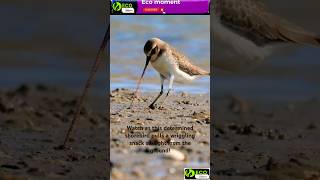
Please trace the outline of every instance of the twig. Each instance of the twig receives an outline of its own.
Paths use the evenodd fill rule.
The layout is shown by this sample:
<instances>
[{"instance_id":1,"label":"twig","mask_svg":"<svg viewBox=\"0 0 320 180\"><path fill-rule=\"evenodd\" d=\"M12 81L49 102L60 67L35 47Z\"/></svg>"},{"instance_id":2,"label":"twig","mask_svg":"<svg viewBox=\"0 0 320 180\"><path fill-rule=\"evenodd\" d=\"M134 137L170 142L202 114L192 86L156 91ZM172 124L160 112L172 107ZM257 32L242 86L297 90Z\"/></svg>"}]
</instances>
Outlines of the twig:
<instances>
[{"instance_id":1,"label":"twig","mask_svg":"<svg viewBox=\"0 0 320 180\"><path fill-rule=\"evenodd\" d=\"M82 107L84 100L93 81L95 77L95 75L99 68L101 63L101 57L103 53L105 50L105 48L110 39L110 25L109 23L107 31L105 33L104 38L100 46L99 50L97 54L93 65L91 68L89 76L87 80L83 91L82 94L79 99L76 106L76 110L70 125L64 140L62 147L66 147L65 146L69 139L71 133L74 127L75 122L78 120Z\"/></svg>"}]
</instances>

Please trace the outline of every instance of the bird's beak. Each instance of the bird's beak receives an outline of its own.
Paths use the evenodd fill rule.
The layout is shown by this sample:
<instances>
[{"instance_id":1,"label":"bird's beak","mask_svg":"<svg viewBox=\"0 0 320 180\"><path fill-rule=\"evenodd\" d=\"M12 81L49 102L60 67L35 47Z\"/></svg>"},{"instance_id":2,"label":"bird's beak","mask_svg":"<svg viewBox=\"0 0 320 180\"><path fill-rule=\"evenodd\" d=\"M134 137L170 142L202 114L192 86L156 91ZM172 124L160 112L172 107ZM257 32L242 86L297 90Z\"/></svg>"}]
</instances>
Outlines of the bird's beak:
<instances>
[{"instance_id":1,"label":"bird's beak","mask_svg":"<svg viewBox=\"0 0 320 180\"><path fill-rule=\"evenodd\" d=\"M135 93L137 93L138 90L141 83L143 77L145 73L145 71L148 65L151 58L151 56L147 56L145 66L143 70L142 74L139 80L138 81L137 88Z\"/></svg>"},{"instance_id":2,"label":"bird's beak","mask_svg":"<svg viewBox=\"0 0 320 180\"><path fill-rule=\"evenodd\" d=\"M145 73L145 71L148 65L151 58L151 56L147 56L145 66L143 70L143 72L140 78L140 81L142 79Z\"/></svg>"}]
</instances>

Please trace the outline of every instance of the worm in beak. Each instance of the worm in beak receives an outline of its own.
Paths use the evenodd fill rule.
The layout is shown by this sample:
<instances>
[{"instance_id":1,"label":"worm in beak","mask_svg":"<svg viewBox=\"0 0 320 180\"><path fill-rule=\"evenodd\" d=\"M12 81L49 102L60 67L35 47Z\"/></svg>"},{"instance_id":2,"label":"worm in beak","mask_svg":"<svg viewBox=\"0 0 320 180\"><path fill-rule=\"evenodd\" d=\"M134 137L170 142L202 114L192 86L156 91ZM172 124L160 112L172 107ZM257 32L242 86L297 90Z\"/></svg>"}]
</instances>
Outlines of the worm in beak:
<instances>
[{"instance_id":1,"label":"worm in beak","mask_svg":"<svg viewBox=\"0 0 320 180\"><path fill-rule=\"evenodd\" d=\"M139 80L138 79L137 87L135 92L135 96L136 95L138 91L143 77L145 73L145 71L149 63L151 56L147 56L145 65L141 76Z\"/></svg>"}]
</instances>

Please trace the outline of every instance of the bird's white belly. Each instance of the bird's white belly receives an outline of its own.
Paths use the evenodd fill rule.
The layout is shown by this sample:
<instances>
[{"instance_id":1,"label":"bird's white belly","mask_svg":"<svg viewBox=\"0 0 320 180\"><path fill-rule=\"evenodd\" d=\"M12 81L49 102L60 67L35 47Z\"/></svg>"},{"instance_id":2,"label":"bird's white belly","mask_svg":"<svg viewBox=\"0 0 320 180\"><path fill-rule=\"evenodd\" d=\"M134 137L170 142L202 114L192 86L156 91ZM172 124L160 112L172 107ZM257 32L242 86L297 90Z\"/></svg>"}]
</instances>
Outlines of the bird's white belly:
<instances>
[{"instance_id":1,"label":"bird's white belly","mask_svg":"<svg viewBox=\"0 0 320 180\"><path fill-rule=\"evenodd\" d=\"M174 66L176 66L174 62L175 61L170 60L167 56L163 55L156 60L157 61L151 62L151 63L155 70L157 71L166 78L169 78L171 74L172 74L176 67Z\"/></svg>"},{"instance_id":2,"label":"bird's white belly","mask_svg":"<svg viewBox=\"0 0 320 180\"><path fill-rule=\"evenodd\" d=\"M214 65L221 68L229 70L235 70L244 68L248 68L254 66L258 64L267 56L271 53L271 47L260 47L255 44L251 41L239 35L220 24L218 17L214 17L212 21L213 23L212 29L214 33L214 49L215 47L214 56Z\"/></svg>"},{"instance_id":3,"label":"bird's white belly","mask_svg":"<svg viewBox=\"0 0 320 180\"><path fill-rule=\"evenodd\" d=\"M176 65L175 61L165 54L161 56L155 62L151 62L151 63L155 70L156 70L167 79L169 79L172 74L174 76L174 80L175 82L184 83L188 82L194 79L194 77L187 74L179 69L177 63Z\"/></svg>"}]
</instances>

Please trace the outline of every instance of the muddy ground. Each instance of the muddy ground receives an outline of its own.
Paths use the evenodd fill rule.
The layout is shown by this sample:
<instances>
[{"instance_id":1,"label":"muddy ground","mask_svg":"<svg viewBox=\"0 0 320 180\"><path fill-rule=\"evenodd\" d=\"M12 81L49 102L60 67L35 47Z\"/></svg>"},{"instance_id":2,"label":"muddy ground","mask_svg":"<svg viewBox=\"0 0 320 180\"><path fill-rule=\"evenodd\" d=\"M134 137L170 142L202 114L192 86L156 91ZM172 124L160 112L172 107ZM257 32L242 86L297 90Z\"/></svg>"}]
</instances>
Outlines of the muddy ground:
<instances>
[{"instance_id":1,"label":"muddy ground","mask_svg":"<svg viewBox=\"0 0 320 180\"><path fill-rule=\"evenodd\" d=\"M117 89L111 92L111 125L111 140L110 144L111 148L111 161L113 165L111 175L112 179L149 179L160 180L164 179L177 180L183 179L183 168L192 167L199 167L208 168L210 159L210 102L208 94L198 95L194 95L182 92L173 92L168 98L162 106L153 110L147 107L158 93L143 93L136 99L130 108L133 96L133 92L126 89ZM143 131L149 136L143 139L144 142L177 142L188 141L191 145L152 146L151 145L131 146L129 144L132 140L125 137L128 132L127 125L147 127L158 126L163 128L168 127L193 127L193 130L149 130ZM160 132L166 134L181 134L186 133L190 135L195 135L195 139L189 138L181 139L177 137L168 138L164 137L150 137ZM152 153L151 150L158 149L166 149L170 147L170 152ZM138 131L129 131L129 133L134 133Z\"/></svg>"},{"instance_id":2,"label":"muddy ground","mask_svg":"<svg viewBox=\"0 0 320 180\"><path fill-rule=\"evenodd\" d=\"M101 107L95 107L94 105L106 106L105 98L89 98L95 102L89 103L83 108L81 117L75 126L75 130L69 143L69 149L61 150L55 148L61 144L73 114L73 110L75 105L77 96L73 93L61 88L54 88L43 85L29 86L23 85L15 89L0 91L0 179L102 179L106 179L109 175L106 169L107 158L106 123L105 109Z\"/></svg>"},{"instance_id":3,"label":"muddy ground","mask_svg":"<svg viewBox=\"0 0 320 180\"><path fill-rule=\"evenodd\" d=\"M73 113L76 97L76 93L60 88L41 85L30 86L23 85L15 89L5 90L0 90L0 179L9 179L13 177L17 179L107 179L108 173L106 169L107 157L106 125L108 121L105 115L105 97L90 97L77 124L68 149L60 150L55 148L61 144ZM300 179L311 180L320 178L320 155L318 111L320 104L319 99L312 99L302 102L261 103L244 99L239 97L224 97L216 100L215 109L214 136L211 142L215 144L211 154L214 160L213 164L216 179ZM132 91L124 89L116 89L110 94L111 102L111 135L110 139L111 153L112 179L182 179L182 168L190 166L203 167L208 166L210 140L208 139L210 122L208 95L197 96L190 94L177 92L167 100L163 108L153 110L147 109L148 105L154 97L156 93L142 93L139 100L135 100L133 107L128 109L132 98ZM152 154L148 151L153 147L139 146L128 146L128 140L124 137L127 125L155 126L193 126L197 139L189 146L177 146L171 147L180 153L168 155L160 154ZM172 138L172 142L180 140Z\"/></svg>"},{"instance_id":4,"label":"muddy ground","mask_svg":"<svg viewBox=\"0 0 320 180\"><path fill-rule=\"evenodd\" d=\"M73 114L76 102L77 94L69 90L38 84L40 85L23 85L14 89L0 90L0 179L50 179L54 178L61 179L106 179L109 175L107 168L107 155L106 124L109 122L106 117L106 97L99 97L89 96L89 101L82 110L81 117L77 123L67 149L62 150L57 147L61 144ZM111 116L111 137L110 141L111 155L112 179L161 179L165 178L174 179L181 179L183 175L183 168L187 166L209 167L209 130L210 120L208 95L196 96L181 93L173 94L164 105L162 109L151 110L147 108L148 103L157 93L143 93L139 99L135 101L132 109L122 109L129 105L133 96L133 92L123 89L113 90L110 96L112 101ZM171 153L154 155L147 151L152 147L132 147L127 144L128 140L124 138L123 132L128 124L149 126L156 125L170 125L175 126L179 125L194 126L192 134L196 135L196 142L189 146L175 146ZM179 141L179 138L171 138L170 141ZM146 171L147 167L152 167L155 169ZM160 140L156 138L152 138L156 142Z\"/></svg>"},{"instance_id":5,"label":"muddy ground","mask_svg":"<svg viewBox=\"0 0 320 180\"><path fill-rule=\"evenodd\" d=\"M270 179L274 180L293 179L298 179L311 180L320 179L320 146L319 139L320 135L319 126L319 113L320 101L316 99L300 102L285 102L265 103L252 101L237 97L226 97L215 101L215 118L214 139L211 141L215 144L212 153L216 179Z\"/></svg>"}]
</instances>

